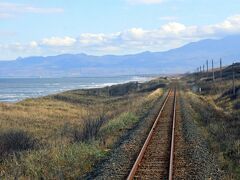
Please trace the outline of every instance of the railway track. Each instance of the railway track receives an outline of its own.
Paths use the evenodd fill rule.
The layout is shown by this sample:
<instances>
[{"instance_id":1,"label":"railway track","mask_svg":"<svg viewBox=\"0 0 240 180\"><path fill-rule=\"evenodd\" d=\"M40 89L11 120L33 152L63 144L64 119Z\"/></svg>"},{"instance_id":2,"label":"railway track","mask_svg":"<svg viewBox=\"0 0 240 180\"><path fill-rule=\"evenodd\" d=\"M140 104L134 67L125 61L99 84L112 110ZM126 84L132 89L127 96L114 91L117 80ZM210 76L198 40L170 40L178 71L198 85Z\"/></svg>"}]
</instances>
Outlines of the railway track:
<instances>
[{"instance_id":1,"label":"railway track","mask_svg":"<svg viewBox=\"0 0 240 180\"><path fill-rule=\"evenodd\" d=\"M176 89L171 89L168 94L158 115L140 152L134 164L128 177L128 180L137 179L172 179L173 173L174 149L175 126L176 114Z\"/></svg>"}]
</instances>

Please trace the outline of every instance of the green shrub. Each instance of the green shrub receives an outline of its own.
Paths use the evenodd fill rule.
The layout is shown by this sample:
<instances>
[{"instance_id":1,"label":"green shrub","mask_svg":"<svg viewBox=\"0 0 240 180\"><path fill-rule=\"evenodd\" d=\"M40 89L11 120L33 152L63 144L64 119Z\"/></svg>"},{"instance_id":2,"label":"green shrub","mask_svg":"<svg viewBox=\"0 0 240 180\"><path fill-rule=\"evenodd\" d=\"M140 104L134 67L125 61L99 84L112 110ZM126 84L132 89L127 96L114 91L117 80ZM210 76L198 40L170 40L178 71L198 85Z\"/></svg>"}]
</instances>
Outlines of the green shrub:
<instances>
[{"instance_id":1,"label":"green shrub","mask_svg":"<svg viewBox=\"0 0 240 180\"><path fill-rule=\"evenodd\" d=\"M123 113L118 117L110 121L106 124L104 125L100 131L101 134L106 136L107 135L112 134L112 135L119 131L129 128L138 121L138 117L134 114L130 112L127 112Z\"/></svg>"},{"instance_id":2,"label":"green shrub","mask_svg":"<svg viewBox=\"0 0 240 180\"><path fill-rule=\"evenodd\" d=\"M92 169L93 165L101 158L106 154L101 150L97 143L88 144L84 143L75 143L75 144L59 146L48 149L44 149L28 152L24 154L17 158L12 159L11 162L8 162L5 167L6 167L4 178L10 179L14 176L24 179L71 179L76 178L81 176Z\"/></svg>"},{"instance_id":3,"label":"green shrub","mask_svg":"<svg viewBox=\"0 0 240 180\"><path fill-rule=\"evenodd\" d=\"M0 134L0 156L2 157L11 153L18 152L26 150L33 149L36 145L36 139L34 139L31 135L26 132L19 130L9 130Z\"/></svg>"},{"instance_id":4,"label":"green shrub","mask_svg":"<svg viewBox=\"0 0 240 180\"><path fill-rule=\"evenodd\" d=\"M104 116L100 116L99 118L92 120L91 119L85 120L81 128L79 129L73 129L72 133L72 137L74 142L86 142L92 139L96 139L97 133L98 135L99 130L104 122L106 121L106 118Z\"/></svg>"},{"instance_id":5,"label":"green shrub","mask_svg":"<svg viewBox=\"0 0 240 180\"><path fill-rule=\"evenodd\" d=\"M240 99L238 99L234 104L234 109L239 110L240 108Z\"/></svg>"}]
</instances>

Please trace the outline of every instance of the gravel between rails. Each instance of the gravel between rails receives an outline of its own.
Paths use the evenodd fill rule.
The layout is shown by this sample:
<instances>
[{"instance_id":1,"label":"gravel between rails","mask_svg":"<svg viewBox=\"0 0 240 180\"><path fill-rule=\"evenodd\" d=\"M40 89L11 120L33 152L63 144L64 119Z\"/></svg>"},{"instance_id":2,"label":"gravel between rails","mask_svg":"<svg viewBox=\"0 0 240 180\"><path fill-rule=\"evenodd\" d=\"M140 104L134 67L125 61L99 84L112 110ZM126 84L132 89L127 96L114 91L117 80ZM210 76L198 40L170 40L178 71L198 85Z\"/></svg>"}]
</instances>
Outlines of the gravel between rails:
<instances>
[{"instance_id":1,"label":"gravel between rails","mask_svg":"<svg viewBox=\"0 0 240 180\"><path fill-rule=\"evenodd\" d=\"M174 154L173 171L173 179L177 180L186 179L187 179L187 165L188 167L187 160L188 158L186 154L185 155L186 150L188 147L184 139L183 128L183 121L181 117L181 113L179 95L179 91L177 91L176 110L176 114L175 133Z\"/></svg>"},{"instance_id":2,"label":"gravel between rails","mask_svg":"<svg viewBox=\"0 0 240 180\"><path fill-rule=\"evenodd\" d=\"M206 141L199 131L198 128L197 124L194 122L193 117L193 110L191 106L184 97L181 96L180 101L181 109L183 134L184 138L185 141L188 146L185 151L184 153L187 157L187 163L188 165L186 169L187 173L185 178L188 179L192 179L203 180L208 179L215 180L222 179L223 173L220 169L216 160L214 156L210 151L206 142Z\"/></svg>"},{"instance_id":3,"label":"gravel between rails","mask_svg":"<svg viewBox=\"0 0 240 180\"><path fill-rule=\"evenodd\" d=\"M96 166L94 170L82 179L105 179L103 180L112 179L116 180L121 179L126 179L135 161L150 130L157 116L161 106L163 103L167 95L167 91L155 104L148 113L145 117L141 118L140 122L132 129L127 132L120 140L117 147L115 148L107 158L98 164Z\"/></svg>"},{"instance_id":4,"label":"gravel between rails","mask_svg":"<svg viewBox=\"0 0 240 180\"><path fill-rule=\"evenodd\" d=\"M140 163L139 163L136 171L134 175L133 179L166 179L168 178L170 158L171 147L172 127L173 123L174 97L174 91L170 91L169 97L159 118L157 123L152 132L151 140L149 142L144 153Z\"/></svg>"}]
</instances>

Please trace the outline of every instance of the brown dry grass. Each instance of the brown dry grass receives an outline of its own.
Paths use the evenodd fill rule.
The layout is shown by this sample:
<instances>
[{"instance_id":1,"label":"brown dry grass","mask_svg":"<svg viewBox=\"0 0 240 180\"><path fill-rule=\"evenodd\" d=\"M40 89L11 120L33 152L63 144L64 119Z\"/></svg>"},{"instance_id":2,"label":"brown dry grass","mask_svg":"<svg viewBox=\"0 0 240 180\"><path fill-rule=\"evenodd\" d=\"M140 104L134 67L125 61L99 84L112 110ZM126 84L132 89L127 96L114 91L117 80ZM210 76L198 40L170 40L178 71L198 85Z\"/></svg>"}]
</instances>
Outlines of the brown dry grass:
<instances>
[{"instance_id":1,"label":"brown dry grass","mask_svg":"<svg viewBox=\"0 0 240 180\"><path fill-rule=\"evenodd\" d=\"M190 86L197 86L202 88L202 92L191 92L185 93L188 100L194 109L198 117L194 119L198 121L198 122L202 129L202 133L208 141L209 146L211 150L215 155L217 157L222 169L226 174L225 179L240 179L240 170L239 166L240 158L239 134L240 110L238 104L240 101L240 92L238 91L236 96L232 95L232 79L225 79L223 80L218 80L214 82L210 81L196 81ZM236 87L240 87L240 79L236 79L235 83Z\"/></svg>"},{"instance_id":2,"label":"brown dry grass","mask_svg":"<svg viewBox=\"0 0 240 180\"><path fill-rule=\"evenodd\" d=\"M55 100L47 99L37 99L27 100L20 103L14 104L0 104L0 127L1 131L12 129L20 129L29 132L33 134L37 137L45 141L52 141L56 140L56 136L59 134L59 130L63 127L66 122L75 126L79 126L84 118L89 112L85 107L79 106L75 106L71 104Z\"/></svg>"},{"instance_id":3,"label":"brown dry grass","mask_svg":"<svg viewBox=\"0 0 240 180\"><path fill-rule=\"evenodd\" d=\"M164 92L160 89L142 92L134 92L134 88L131 93L128 93L122 96L107 96L104 91L98 95L94 94L90 91L86 93L85 91L72 91L66 92L56 95L34 99L30 99L14 104L0 103L0 132L12 130L21 130L29 134L38 141L40 146L36 149L17 153L17 155L8 157L0 163L0 177L6 178L12 178L17 176L25 178L25 177L38 178L42 177L49 178L69 177L68 178L78 177L91 170L94 163L105 155L105 150L113 145L121 136L124 132L131 128L134 124L138 122L140 114L149 110L150 106L145 107L146 104L153 104ZM81 129L86 128L87 121L93 121L91 127L99 126L98 121L99 117L104 117L103 126L95 131L87 142L74 142L72 137L75 132L81 133ZM109 131L114 132L118 132L112 141L107 142L112 135ZM69 167L73 173L69 174L68 167ZM143 87L149 87L146 83Z\"/></svg>"}]
</instances>

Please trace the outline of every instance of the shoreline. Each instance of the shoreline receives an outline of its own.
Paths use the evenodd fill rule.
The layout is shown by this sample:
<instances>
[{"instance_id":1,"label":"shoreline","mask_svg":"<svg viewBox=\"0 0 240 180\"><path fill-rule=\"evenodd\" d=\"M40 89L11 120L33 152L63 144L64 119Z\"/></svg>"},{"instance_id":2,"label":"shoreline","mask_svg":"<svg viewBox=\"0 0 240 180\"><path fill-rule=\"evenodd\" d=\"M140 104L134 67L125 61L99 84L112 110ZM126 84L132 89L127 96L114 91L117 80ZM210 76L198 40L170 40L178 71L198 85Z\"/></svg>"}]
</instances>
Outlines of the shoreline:
<instances>
[{"instance_id":1,"label":"shoreline","mask_svg":"<svg viewBox=\"0 0 240 180\"><path fill-rule=\"evenodd\" d=\"M31 95L29 95L22 93L9 93L1 94L1 90L0 93L0 103L10 104L14 104L23 101L27 99L32 99L39 98L51 95L55 95L61 93L68 92L66 91L82 90L86 90L102 88L129 83L131 82L135 82L142 83L150 81L160 77L161 76L115 76L117 77L113 77L105 78L106 80L112 79L110 80L115 79L115 81L120 81L118 82L100 82L102 83L96 82L89 82L91 83L73 85L74 83L71 85L65 85L64 87L60 86L61 82L50 82L46 85L50 87L49 88L53 88L52 90L39 92L35 91L31 91L27 92ZM93 78L89 77L85 78L80 78L74 77L76 78L17 78L18 81L20 79L26 80L26 79L31 81L32 80L62 80L71 79L69 80L84 79L82 80L91 79L98 80L104 78ZM121 80L115 78L120 78L122 77L130 77L132 78L125 80ZM0 80L8 80L12 78L10 78L0 78ZM49 87L42 87L47 84L40 84L43 86L38 88L46 88L46 89ZM13 78L13 80L16 80L16 78ZM59 87L54 87L54 86L58 86ZM28 88L28 90L30 89L32 88ZM35 88L34 86L33 89Z\"/></svg>"}]
</instances>

